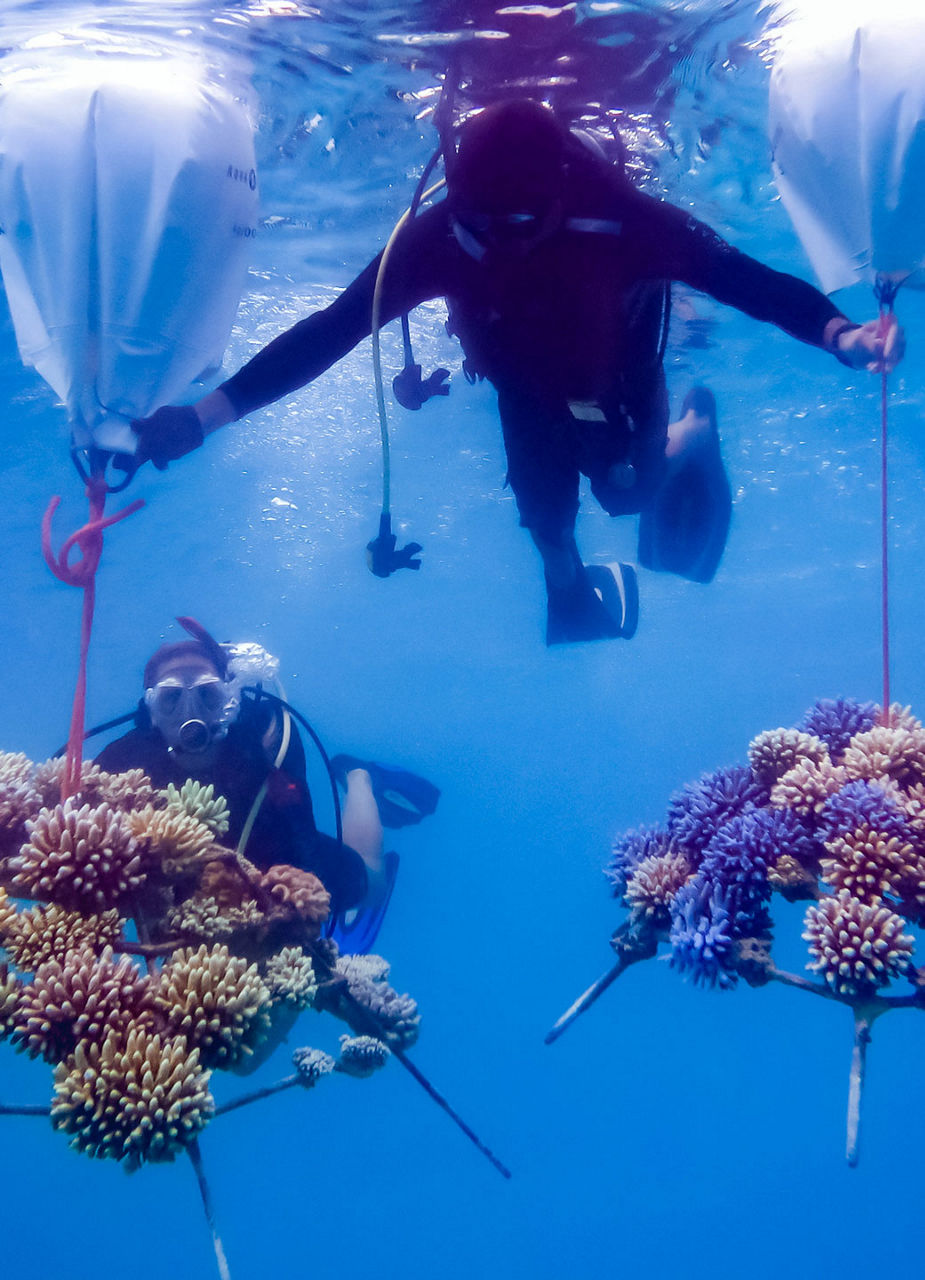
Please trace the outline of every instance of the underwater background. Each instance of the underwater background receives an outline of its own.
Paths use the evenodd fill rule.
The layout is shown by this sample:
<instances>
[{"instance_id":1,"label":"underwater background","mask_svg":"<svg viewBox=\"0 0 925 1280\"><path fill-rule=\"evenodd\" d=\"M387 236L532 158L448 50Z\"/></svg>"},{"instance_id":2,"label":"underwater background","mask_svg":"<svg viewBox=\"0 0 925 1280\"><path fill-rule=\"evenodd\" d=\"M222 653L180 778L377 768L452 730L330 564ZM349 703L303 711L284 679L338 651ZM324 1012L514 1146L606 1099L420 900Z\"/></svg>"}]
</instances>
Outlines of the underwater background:
<instances>
[{"instance_id":1,"label":"underwater background","mask_svg":"<svg viewBox=\"0 0 925 1280\"><path fill-rule=\"evenodd\" d=\"M509 494L491 388L466 385L437 303L411 318L419 362L454 370L452 394L410 415L393 405L393 509L400 540L424 543L422 572L380 581L367 572L364 549L378 522L380 461L368 342L302 393L226 429L164 475L146 467L131 487L147 508L106 537L90 663L88 721L95 724L134 706L146 657L191 613L222 640L257 640L279 658L285 692L334 751L395 762L431 778L443 791L436 815L393 836L402 872L376 949L392 962L392 984L418 999L424 1021L412 1057L514 1173L505 1183L396 1063L361 1087L337 1077L313 1094L292 1091L215 1121L201 1140L232 1276L431 1276L683 1275L689 1280L856 1274L917 1266L921 1205L925 1020L904 1012L876 1025L865 1097L860 1168L848 1169L842 1152L852 1025L847 1010L780 988L701 991L661 962L635 967L554 1046L543 1046L546 1029L613 959L606 941L623 916L602 875L613 839L627 827L661 820L672 792L705 772L744 760L759 730L795 723L817 697L880 698L879 385L779 332L682 290L666 359L674 409L694 380L714 388L735 504L730 545L709 588L641 571L642 621L635 640L545 649L542 576ZM384 243L436 141L428 113L450 56L473 105L518 88L545 96L566 114L617 112L646 183L770 265L813 278L769 176L765 14L751 3L582 3L556 7L452 3L0 4L2 51L30 41L139 48L162 58L196 45L245 69L253 89L262 215L247 288L226 358L227 373L302 314L328 301ZM63 494L59 528L76 528L86 505L68 455L66 419L51 390L21 365L6 305L0 313L0 393L3 405L1 748L44 760L66 738L77 660L80 598L51 577L39 553L39 522L49 496ZM5 1117L5 1269L40 1276L209 1277L215 1263L188 1161L134 1173L75 1155L43 1119ZM921 294L900 294L910 354L891 381L890 526L893 697L925 712L921 414L924 322ZM589 502L578 527L586 559L634 558L633 521L612 522ZM47 1102L50 1071L0 1045L0 1102ZM802 969L802 906L777 906L777 954ZM289 1043L328 1046L340 1027L304 1013ZM875 314L869 288L838 298L856 320ZM285 1047L251 1081L269 1083L291 1070ZM311 773L319 821L333 825L317 760ZM389 378L401 361L395 325L382 336ZM214 1080L219 1103L243 1088L226 1074Z\"/></svg>"}]
</instances>

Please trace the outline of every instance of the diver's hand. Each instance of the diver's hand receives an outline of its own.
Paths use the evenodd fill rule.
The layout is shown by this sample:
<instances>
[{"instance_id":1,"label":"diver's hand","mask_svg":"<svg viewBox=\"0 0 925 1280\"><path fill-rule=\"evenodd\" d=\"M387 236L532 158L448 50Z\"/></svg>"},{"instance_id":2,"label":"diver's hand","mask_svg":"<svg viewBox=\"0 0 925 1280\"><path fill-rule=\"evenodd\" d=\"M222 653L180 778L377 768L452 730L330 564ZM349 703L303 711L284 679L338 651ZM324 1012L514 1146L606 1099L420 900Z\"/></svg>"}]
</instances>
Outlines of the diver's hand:
<instances>
[{"instance_id":1,"label":"diver's hand","mask_svg":"<svg viewBox=\"0 0 925 1280\"><path fill-rule=\"evenodd\" d=\"M858 370L865 369L873 373L893 371L905 354L905 335L894 314L890 312L883 317L858 326L846 327L838 333L832 350L844 364Z\"/></svg>"},{"instance_id":2,"label":"diver's hand","mask_svg":"<svg viewBox=\"0 0 925 1280\"><path fill-rule=\"evenodd\" d=\"M150 460L157 469L165 470L170 462L180 458L202 445L204 437L203 425L195 408L191 406L164 406L149 417L132 421L131 426L138 438L138 446L135 457L138 464Z\"/></svg>"}]
</instances>

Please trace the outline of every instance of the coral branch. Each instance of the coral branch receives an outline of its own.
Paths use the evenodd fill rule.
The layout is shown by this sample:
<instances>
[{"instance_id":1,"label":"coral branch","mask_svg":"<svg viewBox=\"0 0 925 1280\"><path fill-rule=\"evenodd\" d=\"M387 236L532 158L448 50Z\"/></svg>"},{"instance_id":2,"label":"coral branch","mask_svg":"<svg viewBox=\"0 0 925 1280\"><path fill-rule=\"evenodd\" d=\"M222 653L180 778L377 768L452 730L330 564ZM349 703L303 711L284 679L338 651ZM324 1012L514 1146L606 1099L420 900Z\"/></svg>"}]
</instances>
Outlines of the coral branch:
<instances>
[{"instance_id":1,"label":"coral branch","mask_svg":"<svg viewBox=\"0 0 925 1280\"><path fill-rule=\"evenodd\" d=\"M218 1271L221 1280L231 1280L230 1272L222 1243L217 1228L212 1202L211 1192L204 1168L198 1139L193 1139L187 1149L197 1180L208 1225L211 1233Z\"/></svg>"},{"instance_id":2,"label":"coral branch","mask_svg":"<svg viewBox=\"0 0 925 1280\"><path fill-rule=\"evenodd\" d=\"M545 1037L544 1043L553 1044L582 1013L589 1009L619 976L633 963L650 958L657 953L658 933L647 921L631 916L617 930L611 938L611 945L618 957L614 966L594 982L569 1008L556 1022Z\"/></svg>"},{"instance_id":3,"label":"coral branch","mask_svg":"<svg viewBox=\"0 0 925 1280\"><path fill-rule=\"evenodd\" d=\"M877 1013L867 1014L855 1008L854 1025L854 1041L849 1081L849 1092L846 1137L846 1156L849 1166L854 1167L858 1164L859 1145L860 1108L865 1074L867 1046L871 1040L870 1026Z\"/></svg>"},{"instance_id":4,"label":"coral branch","mask_svg":"<svg viewBox=\"0 0 925 1280\"><path fill-rule=\"evenodd\" d=\"M271 1096L302 1082L302 1077L296 1073L270 1085L250 1092L217 1107L215 1111L216 1116L223 1115L247 1105Z\"/></svg>"},{"instance_id":5,"label":"coral branch","mask_svg":"<svg viewBox=\"0 0 925 1280\"><path fill-rule=\"evenodd\" d=\"M46 1105L27 1105L17 1106L0 1104L0 1115L15 1116L39 1116L47 1119L50 1115L51 1111L50 1107Z\"/></svg>"}]
</instances>

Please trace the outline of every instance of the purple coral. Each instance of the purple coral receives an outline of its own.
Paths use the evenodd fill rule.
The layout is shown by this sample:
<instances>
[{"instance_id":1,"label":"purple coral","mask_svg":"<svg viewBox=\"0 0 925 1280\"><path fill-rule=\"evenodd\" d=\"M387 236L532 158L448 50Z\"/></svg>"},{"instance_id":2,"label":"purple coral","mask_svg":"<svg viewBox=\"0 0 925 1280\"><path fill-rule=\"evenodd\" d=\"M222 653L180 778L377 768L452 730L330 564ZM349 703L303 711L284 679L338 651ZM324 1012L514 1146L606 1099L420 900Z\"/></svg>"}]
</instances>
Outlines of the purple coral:
<instances>
[{"instance_id":1,"label":"purple coral","mask_svg":"<svg viewBox=\"0 0 925 1280\"><path fill-rule=\"evenodd\" d=\"M697 877L709 886L717 886L722 890L734 937L742 937L766 933L770 926L766 905L772 895L768 881L768 869L776 859L777 853L775 840L776 826L773 813L753 808L733 818L716 833L708 846Z\"/></svg>"},{"instance_id":2,"label":"purple coral","mask_svg":"<svg viewBox=\"0 0 925 1280\"><path fill-rule=\"evenodd\" d=\"M848 834L865 825L887 836L895 836L905 841L911 840L911 833L899 806L880 785L866 780L856 780L846 784L826 802L821 816L820 829L821 838L825 841Z\"/></svg>"},{"instance_id":3,"label":"purple coral","mask_svg":"<svg viewBox=\"0 0 925 1280\"><path fill-rule=\"evenodd\" d=\"M696 984L732 988L738 979L733 966L733 924L722 887L701 881L699 876L679 890L672 906L672 923L670 935L672 950L671 964L689 975Z\"/></svg>"},{"instance_id":4,"label":"purple coral","mask_svg":"<svg viewBox=\"0 0 925 1280\"><path fill-rule=\"evenodd\" d=\"M820 699L807 711L799 727L807 732L815 735L825 742L833 759L842 754L855 734L869 730L877 721L878 707L872 702L861 702L846 698Z\"/></svg>"},{"instance_id":5,"label":"purple coral","mask_svg":"<svg viewBox=\"0 0 925 1280\"><path fill-rule=\"evenodd\" d=\"M734 766L718 770L683 788L671 798L668 813L668 830L673 842L682 848L694 865L698 864L709 842L723 825L750 807L765 805L769 800L768 788L757 781L748 766Z\"/></svg>"},{"instance_id":6,"label":"purple coral","mask_svg":"<svg viewBox=\"0 0 925 1280\"><path fill-rule=\"evenodd\" d=\"M610 861L604 872L613 887L614 897L622 897L625 892L629 878L647 857L657 857L669 851L670 841L666 829L655 825L646 825L627 831L614 842Z\"/></svg>"}]
</instances>

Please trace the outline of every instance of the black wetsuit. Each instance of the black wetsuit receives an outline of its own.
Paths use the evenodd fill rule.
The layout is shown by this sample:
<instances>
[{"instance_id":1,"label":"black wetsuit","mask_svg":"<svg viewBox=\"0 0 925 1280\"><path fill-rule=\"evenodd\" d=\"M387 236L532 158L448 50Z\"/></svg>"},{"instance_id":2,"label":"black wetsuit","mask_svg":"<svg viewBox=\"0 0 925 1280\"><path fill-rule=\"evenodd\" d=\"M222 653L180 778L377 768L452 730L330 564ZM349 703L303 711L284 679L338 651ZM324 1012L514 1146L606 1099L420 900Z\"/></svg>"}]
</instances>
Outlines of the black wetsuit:
<instances>
[{"instance_id":1,"label":"black wetsuit","mask_svg":"<svg viewBox=\"0 0 925 1280\"><path fill-rule=\"evenodd\" d=\"M304 749L293 724L287 753L279 768L272 768L261 741L264 733L270 728L274 712L268 703L256 704L245 702L239 715L220 744L210 766L197 769L194 776L203 785L213 784L216 794L226 798L230 814L229 833L221 839L226 846L236 849L255 798L265 780L268 784L266 795L259 809L243 854L262 870L284 863L315 873L331 894L333 915L356 905L366 893L366 870L360 855L348 846L340 846L335 839L317 830L306 775ZM179 766L160 732L152 726L143 703L136 717L136 727L104 747L95 760L101 768L114 773L142 767L158 789L172 782L179 788L190 775L189 765Z\"/></svg>"},{"instance_id":2,"label":"black wetsuit","mask_svg":"<svg viewBox=\"0 0 925 1280\"><path fill-rule=\"evenodd\" d=\"M477 261L456 240L449 201L430 208L407 224L394 243L383 286L382 323L430 298L445 297L471 373L488 378L497 388L511 483L523 524L552 541L571 530L578 510L579 473L590 476L595 494L610 514L641 510L652 499L663 477L668 407L659 348L659 324L665 282L680 281L762 321L771 322L806 343L822 347L825 324L842 313L808 282L773 270L731 247L708 227L680 209L641 193L576 141L569 159L568 201L563 226L521 258L490 251ZM373 292L380 258L375 259L330 306L303 319L263 349L222 387L240 417L310 382L370 334ZM636 477L630 489L610 488L607 475L614 463L630 462ZM573 402L596 404L604 415L599 424L576 423ZM589 226L595 220L610 224L604 229Z\"/></svg>"}]
</instances>

